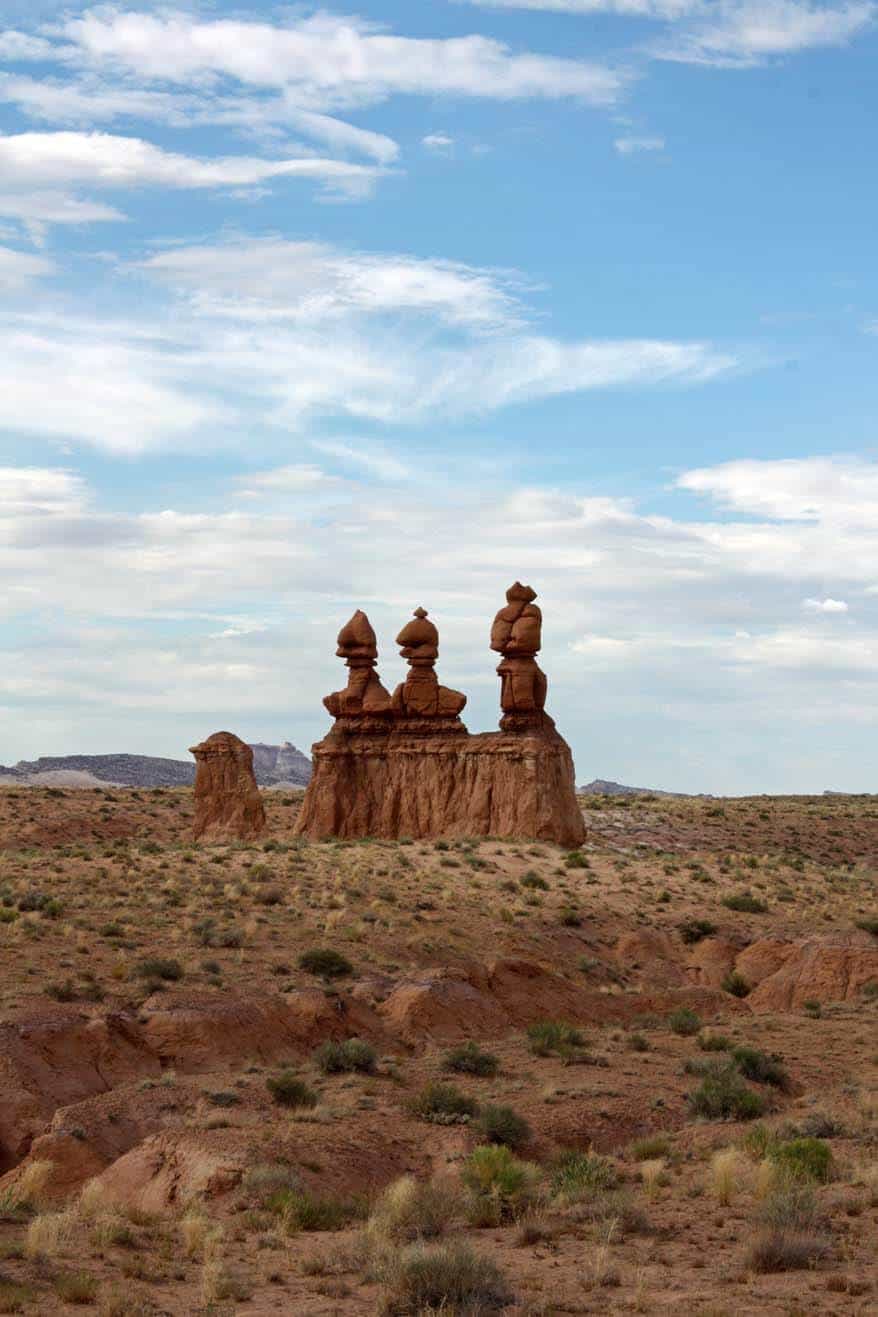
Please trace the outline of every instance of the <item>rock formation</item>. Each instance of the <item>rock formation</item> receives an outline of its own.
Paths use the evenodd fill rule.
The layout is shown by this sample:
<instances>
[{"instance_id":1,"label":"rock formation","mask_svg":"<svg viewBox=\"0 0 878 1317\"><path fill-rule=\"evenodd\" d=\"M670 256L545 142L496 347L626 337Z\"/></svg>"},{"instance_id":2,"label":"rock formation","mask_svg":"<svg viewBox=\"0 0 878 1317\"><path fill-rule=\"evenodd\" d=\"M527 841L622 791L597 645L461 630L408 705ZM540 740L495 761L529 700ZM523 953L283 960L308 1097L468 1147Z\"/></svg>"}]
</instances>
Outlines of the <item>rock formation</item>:
<instances>
[{"instance_id":1,"label":"rock formation","mask_svg":"<svg viewBox=\"0 0 878 1317\"><path fill-rule=\"evenodd\" d=\"M345 659L349 672L348 682L345 689L325 697L323 703L335 719L354 719L357 730L365 730L368 722L385 720L388 726L391 714L391 697L382 685L375 668L377 660L377 647L375 633L365 613L358 609L338 634L336 655Z\"/></svg>"},{"instance_id":2,"label":"rock formation","mask_svg":"<svg viewBox=\"0 0 878 1317\"><path fill-rule=\"evenodd\" d=\"M215 842L255 839L263 831L266 821L264 807L254 774L252 749L231 732L222 731L214 734L190 750L197 762L194 792L195 806L194 839Z\"/></svg>"},{"instance_id":3,"label":"rock formation","mask_svg":"<svg viewBox=\"0 0 878 1317\"><path fill-rule=\"evenodd\" d=\"M496 614L491 632L491 649L504 655L497 669L501 679L501 707L504 713L499 726L506 731L525 731L542 727L545 719L544 710L547 692L547 679L534 659L541 646L542 615L540 610L533 602L536 592L516 581L506 592L507 605Z\"/></svg>"},{"instance_id":4,"label":"rock formation","mask_svg":"<svg viewBox=\"0 0 878 1317\"><path fill-rule=\"evenodd\" d=\"M396 643L401 646L401 656L407 660L410 670L405 683L398 685L392 697L392 710L397 719L411 720L410 731L422 731L429 726L431 720L440 720L436 730L466 732L458 717L466 703L466 696L460 692L441 686L434 670L438 654L438 631L423 608L417 608L413 616L396 638Z\"/></svg>"},{"instance_id":5,"label":"rock formation","mask_svg":"<svg viewBox=\"0 0 878 1317\"><path fill-rule=\"evenodd\" d=\"M346 658L351 672L348 687L323 701L336 721L326 738L313 747L314 770L296 826L296 833L317 839L329 837L437 837L498 836L551 841L571 847L582 843L586 830L576 801L571 751L544 710L547 683L535 660L541 642L541 618L533 590L516 582L507 593L507 606L496 615L490 645L504 656L499 667L503 715L500 732L469 736L459 716L466 702L465 695L440 685L434 669L438 653L438 631L420 607L396 639L411 671L390 700L373 669L377 654L374 632L363 613L357 612L340 634L338 655Z\"/></svg>"}]
</instances>

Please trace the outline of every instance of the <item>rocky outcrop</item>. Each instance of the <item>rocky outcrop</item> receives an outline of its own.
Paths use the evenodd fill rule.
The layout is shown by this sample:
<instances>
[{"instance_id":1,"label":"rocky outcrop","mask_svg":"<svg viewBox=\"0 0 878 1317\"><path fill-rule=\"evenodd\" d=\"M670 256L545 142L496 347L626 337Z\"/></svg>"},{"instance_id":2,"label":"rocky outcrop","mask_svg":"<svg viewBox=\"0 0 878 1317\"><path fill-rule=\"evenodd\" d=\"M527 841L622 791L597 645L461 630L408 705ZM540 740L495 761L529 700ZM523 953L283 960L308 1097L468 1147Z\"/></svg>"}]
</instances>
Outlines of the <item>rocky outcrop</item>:
<instances>
[{"instance_id":1,"label":"rocky outcrop","mask_svg":"<svg viewBox=\"0 0 878 1317\"><path fill-rule=\"evenodd\" d=\"M231 732L217 732L190 750L196 759L194 839L215 842L256 839L265 828L266 815L254 774L252 749Z\"/></svg>"},{"instance_id":2,"label":"rocky outcrop","mask_svg":"<svg viewBox=\"0 0 878 1317\"><path fill-rule=\"evenodd\" d=\"M750 1009L760 1013L798 1009L808 1000L821 1002L857 1000L869 984L878 985L878 947L868 934L858 932L810 939L794 944L777 943L767 938L768 947L758 942L739 958L736 967L746 979L748 970L752 976L758 960L776 959L779 963L773 972L761 978L747 998Z\"/></svg>"},{"instance_id":3,"label":"rocky outcrop","mask_svg":"<svg viewBox=\"0 0 878 1317\"><path fill-rule=\"evenodd\" d=\"M374 670L378 654L374 633L364 613L357 611L339 634L337 654L345 659L350 671L348 686L323 701L336 720L328 736L313 747L314 773L296 824L296 833L316 839L332 837L444 837L491 836L536 839L576 848L586 838L583 817L576 800L572 755L544 708L547 682L533 659L540 646L541 616L531 589L516 583L507 593L507 606L496 616L491 635L492 647L505 655L500 665L503 715L500 732L469 736L459 717L466 696L439 684L434 668L438 653L438 630L421 608L396 638L412 671L390 699Z\"/></svg>"}]
</instances>

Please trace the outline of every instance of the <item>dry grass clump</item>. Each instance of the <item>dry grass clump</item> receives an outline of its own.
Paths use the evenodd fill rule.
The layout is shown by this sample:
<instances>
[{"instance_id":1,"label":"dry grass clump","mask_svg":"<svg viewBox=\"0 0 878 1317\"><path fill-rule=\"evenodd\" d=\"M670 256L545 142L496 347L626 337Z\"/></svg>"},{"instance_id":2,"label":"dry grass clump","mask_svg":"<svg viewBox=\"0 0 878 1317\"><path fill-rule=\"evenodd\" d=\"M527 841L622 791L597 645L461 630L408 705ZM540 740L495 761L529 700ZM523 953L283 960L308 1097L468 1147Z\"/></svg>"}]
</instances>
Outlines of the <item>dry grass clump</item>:
<instances>
[{"instance_id":1,"label":"dry grass clump","mask_svg":"<svg viewBox=\"0 0 878 1317\"><path fill-rule=\"evenodd\" d=\"M225 1238L221 1227L215 1227L207 1232L204 1241L204 1256L201 1278L201 1296L204 1306L209 1309L213 1304L227 1300L234 1302L244 1302L252 1296L253 1288L247 1278L227 1265L225 1258Z\"/></svg>"},{"instance_id":2,"label":"dry grass clump","mask_svg":"<svg viewBox=\"0 0 878 1317\"><path fill-rule=\"evenodd\" d=\"M720 1205L728 1206L734 1197L740 1190L749 1169L749 1165L744 1155L736 1148L724 1148L714 1153L710 1165L710 1187Z\"/></svg>"},{"instance_id":3,"label":"dry grass clump","mask_svg":"<svg viewBox=\"0 0 878 1317\"><path fill-rule=\"evenodd\" d=\"M541 1174L539 1166L517 1159L505 1145L483 1145L474 1150L463 1167L462 1178L471 1195L470 1220L473 1225L482 1226L495 1225L505 1220L515 1219L531 1207L537 1199Z\"/></svg>"},{"instance_id":4,"label":"dry grass clump","mask_svg":"<svg viewBox=\"0 0 878 1317\"><path fill-rule=\"evenodd\" d=\"M422 1244L414 1244L383 1259L378 1273L385 1290L380 1311L387 1317L408 1317L431 1312L453 1313L463 1317L474 1317L478 1314L501 1311L509 1305L513 1297L500 1271L492 1261L476 1254L464 1243L429 1247Z\"/></svg>"},{"instance_id":5,"label":"dry grass clump","mask_svg":"<svg viewBox=\"0 0 878 1317\"><path fill-rule=\"evenodd\" d=\"M71 1238L76 1215L70 1210L43 1213L35 1216L28 1226L25 1236L24 1247L25 1255L31 1259L41 1258L52 1259Z\"/></svg>"},{"instance_id":6,"label":"dry grass clump","mask_svg":"<svg viewBox=\"0 0 878 1317\"><path fill-rule=\"evenodd\" d=\"M643 1161L640 1165L641 1179L647 1196L651 1198L655 1197L660 1187L668 1183L665 1158L656 1158Z\"/></svg>"},{"instance_id":7,"label":"dry grass clump","mask_svg":"<svg viewBox=\"0 0 878 1317\"><path fill-rule=\"evenodd\" d=\"M205 1215L195 1207L188 1210L180 1220L180 1231L185 1255L190 1258L194 1258L204 1254L206 1244L209 1231L209 1223Z\"/></svg>"},{"instance_id":8,"label":"dry grass clump","mask_svg":"<svg viewBox=\"0 0 878 1317\"><path fill-rule=\"evenodd\" d=\"M367 1224L367 1232L370 1237L382 1240L406 1241L433 1238L444 1233L455 1220L463 1215L465 1207L460 1188L448 1179L437 1178L427 1181L418 1180L411 1176L403 1176L390 1184L376 1201Z\"/></svg>"}]
</instances>

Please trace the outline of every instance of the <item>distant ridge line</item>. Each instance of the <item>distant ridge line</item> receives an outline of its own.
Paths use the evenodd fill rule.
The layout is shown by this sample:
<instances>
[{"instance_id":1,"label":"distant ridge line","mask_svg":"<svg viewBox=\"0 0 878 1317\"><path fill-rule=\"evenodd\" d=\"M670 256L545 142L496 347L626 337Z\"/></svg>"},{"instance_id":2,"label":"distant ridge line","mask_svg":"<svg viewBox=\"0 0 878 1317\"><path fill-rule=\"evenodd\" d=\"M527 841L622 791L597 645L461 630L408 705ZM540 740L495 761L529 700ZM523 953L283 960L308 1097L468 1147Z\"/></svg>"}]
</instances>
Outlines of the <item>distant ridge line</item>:
<instances>
[{"instance_id":1,"label":"distant ridge line","mask_svg":"<svg viewBox=\"0 0 878 1317\"><path fill-rule=\"evenodd\" d=\"M123 753L102 755L42 756L32 761L22 760L10 767L0 765L0 782L25 785L51 785L46 779L60 775L59 783L88 786L100 783L136 787L170 787L191 786L195 776L195 762L151 756ZM286 783L302 786L307 785L311 775L311 760L290 742L277 744L253 743L254 769L257 781L262 787Z\"/></svg>"}]
</instances>

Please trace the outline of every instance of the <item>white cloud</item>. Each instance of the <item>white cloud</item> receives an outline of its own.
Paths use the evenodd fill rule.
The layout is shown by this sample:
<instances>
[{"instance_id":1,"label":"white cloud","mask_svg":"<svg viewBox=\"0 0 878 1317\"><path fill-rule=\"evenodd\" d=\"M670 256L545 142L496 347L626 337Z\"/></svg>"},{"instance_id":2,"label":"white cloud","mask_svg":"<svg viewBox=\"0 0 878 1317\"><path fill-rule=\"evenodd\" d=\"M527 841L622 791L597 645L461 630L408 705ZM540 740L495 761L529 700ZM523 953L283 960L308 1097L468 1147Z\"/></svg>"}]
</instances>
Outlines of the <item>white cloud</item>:
<instances>
[{"instance_id":1,"label":"white cloud","mask_svg":"<svg viewBox=\"0 0 878 1317\"><path fill-rule=\"evenodd\" d=\"M56 50L52 43L40 37L11 29L0 31L0 58L11 62L33 60L37 61L50 60L55 57Z\"/></svg>"},{"instance_id":2,"label":"white cloud","mask_svg":"<svg viewBox=\"0 0 878 1317\"><path fill-rule=\"evenodd\" d=\"M772 57L793 54L812 48L844 44L872 23L878 13L878 6L870 0L852 0L839 4L813 3L809 0L728 0L715 8L702 5L695 11L693 24L652 50L657 57L674 61L731 67L746 67L760 63Z\"/></svg>"},{"instance_id":3,"label":"white cloud","mask_svg":"<svg viewBox=\"0 0 878 1317\"><path fill-rule=\"evenodd\" d=\"M0 518L41 516L56 514L66 515L83 512L88 498L87 488L83 479L74 472L59 468L13 467L0 467Z\"/></svg>"},{"instance_id":4,"label":"white cloud","mask_svg":"<svg viewBox=\"0 0 878 1317\"><path fill-rule=\"evenodd\" d=\"M426 149L442 153L448 151L454 144L454 139L446 133L437 132L426 135L421 138L421 143Z\"/></svg>"},{"instance_id":5,"label":"white cloud","mask_svg":"<svg viewBox=\"0 0 878 1317\"><path fill-rule=\"evenodd\" d=\"M360 440L355 444L334 440L311 440L311 446L326 455L361 468L371 475L383 481L402 481L410 479L413 475L412 467L387 451Z\"/></svg>"},{"instance_id":6,"label":"white cloud","mask_svg":"<svg viewBox=\"0 0 878 1317\"><path fill-rule=\"evenodd\" d=\"M171 443L220 416L218 406L181 387L182 363L155 345L124 338L122 327L53 324L50 317L36 317L33 325L25 317L0 319L0 429L22 434L79 439L122 456Z\"/></svg>"},{"instance_id":7,"label":"white cloud","mask_svg":"<svg viewBox=\"0 0 878 1317\"><path fill-rule=\"evenodd\" d=\"M660 136L626 136L615 139L614 146L618 154L627 155L644 152L662 152L665 148L665 139Z\"/></svg>"},{"instance_id":8,"label":"white cloud","mask_svg":"<svg viewBox=\"0 0 878 1317\"><path fill-rule=\"evenodd\" d=\"M351 315L413 312L434 316L448 324L479 326L511 325L520 315L513 296L520 283L510 275L447 261L430 261L402 255L349 251L318 242L294 242L275 238L173 248L145 259L140 268L190 297L199 311L249 320L285 320L312 324Z\"/></svg>"},{"instance_id":9,"label":"white cloud","mask_svg":"<svg viewBox=\"0 0 878 1317\"><path fill-rule=\"evenodd\" d=\"M62 25L63 36L75 45L78 57L99 67L112 66L144 80L188 84L199 78L222 75L249 86L288 89L304 108L322 110L374 103L395 94L450 95L497 99L575 97L599 106L614 104L627 81L622 73L593 63L530 53L514 54L502 43L479 35L442 39L397 37L361 20L320 12L285 25L231 20L199 21L184 13L151 14L110 10L91 11Z\"/></svg>"},{"instance_id":10,"label":"white cloud","mask_svg":"<svg viewBox=\"0 0 878 1317\"><path fill-rule=\"evenodd\" d=\"M833 456L795 459L733 461L711 468L690 470L676 481L680 488L709 495L722 507L750 514L782 520L819 522L831 525L878 526L878 464L859 457Z\"/></svg>"},{"instance_id":11,"label":"white cloud","mask_svg":"<svg viewBox=\"0 0 878 1317\"><path fill-rule=\"evenodd\" d=\"M839 614L848 612L848 606L847 602L830 598L806 598L802 604L803 611L820 614Z\"/></svg>"},{"instance_id":12,"label":"white cloud","mask_svg":"<svg viewBox=\"0 0 878 1317\"><path fill-rule=\"evenodd\" d=\"M204 160L162 150L146 140L95 132L69 132L0 135L0 213L18 213L9 207L9 198L22 193L39 196L43 191L81 185L119 190L147 186L160 186L185 189L245 187L283 177L313 178L334 191L359 194L370 188L379 172L377 168L341 161L308 157L296 159L267 160L248 157L226 157Z\"/></svg>"},{"instance_id":13,"label":"white cloud","mask_svg":"<svg viewBox=\"0 0 878 1317\"><path fill-rule=\"evenodd\" d=\"M552 11L587 16L601 13L636 19L663 22L672 26L667 37L655 42L648 50L657 59L726 67L748 67L777 56L793 54L813 48L844 44L869 26L878 14L878 6L871 0L842 0L834 4L822 0L469 0L483 7Z\"/></svg>"},{"instance_id":14,"label":"white cloud","mask_svg":"<svg viewBox=\"0 0 878 1317\"><path fill-rule=\"evenodd\" d=\"M36 279L49 276L55 272L56 268L54 262L41 256L0 246L0 292L18 292Z\"/></svg>"},{"instance_id":15,"label":"white cloud","mask_svg":"<svg viewBox=\"0 0 878 1317\"><path fill-rule=\"evenodd\" d=\"M335 485L337 481L314 464L291 464L264 471L251 473L237 478L240 497L254 498L261 495L279 493L313 493Z\"/></svg>"},{"instance_id":16,"label":"white cloud","mask_svg":"<svg viewBox=\"0 0 878 1317\"><path fill-rule=\"evenodd\" d=\"M61 318L33 312L0 318L0 427L31 434L75 438L119 454L172 446L193 451L214 451L244 425L257 446L260 433L298 433L317 420L410 424L476 415L519 402L581 390L700 383L738 366L737 358L709 344L654 340L562 340L527 329L528 307L516 294L524 291L512 274L391 254L353 253L323 245L269 241L167 249L132 268L177 292L178 300L154 309L153 318L127 322ZM348 458L398 476L397 467L374 445L367 451L358 443Z\"/></svg>"}]
</instances>

